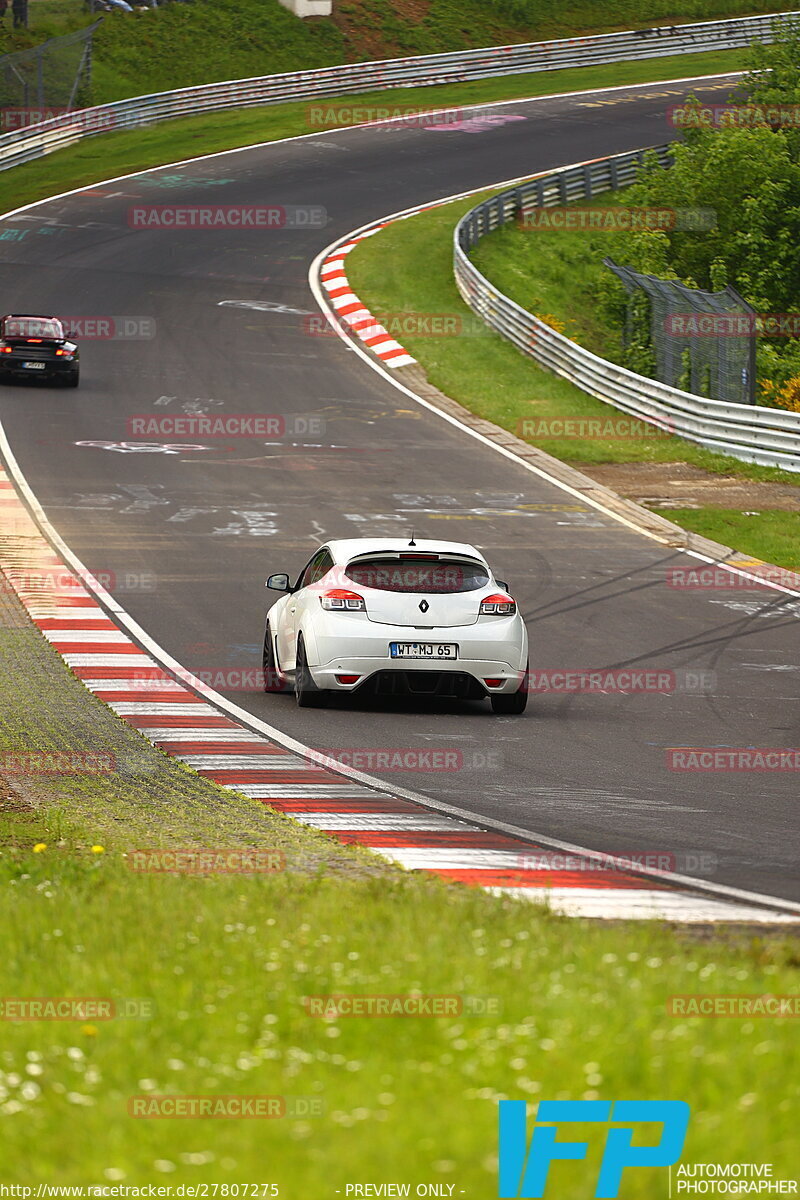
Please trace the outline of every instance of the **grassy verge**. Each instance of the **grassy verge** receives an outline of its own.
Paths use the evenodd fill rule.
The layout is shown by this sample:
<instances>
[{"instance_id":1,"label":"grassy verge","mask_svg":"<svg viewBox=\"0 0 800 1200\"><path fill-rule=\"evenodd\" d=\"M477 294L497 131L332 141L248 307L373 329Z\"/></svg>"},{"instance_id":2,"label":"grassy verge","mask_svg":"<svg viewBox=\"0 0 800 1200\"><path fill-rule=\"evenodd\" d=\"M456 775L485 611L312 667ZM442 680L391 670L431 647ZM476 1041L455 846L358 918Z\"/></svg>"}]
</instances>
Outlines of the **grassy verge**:
<instances>
[{"instance_id":1,"label":"grassy verge","mask_svg":"<svg viewBox=\"0 0 800 1200\"><path fill-rule=\"evenodd\" d=\"M798 474L746 464L676 438L654 433L651 427L629 419L523 356L509 342L487 331L476 334L434 338L404 333L400 340L424 368L431 383L472 411L565 461L579 464L591 474L591 463L684 462L717 475L800 486ZM363 243L348 257L348 277L356 293L379 318L401 313L446 314L466 319L465 329L474 332L476 324L457 292L452 274L452 235L458 218L483 197L474 197L398 222ZM779 544L766 520L743 520L737 531L736 549L756 557L792 567L790 538ZM670 510L668 516L689 530L709 534L696 510ZM786 514L774 514L775 527ZM590 433L599 426L601 437Z\"/></svg>"},{"instance_id":2,"label":"grassy verge","mask_svg":"<svg viewBox=\"0 0 800 1200\"><path fill-rule=\"evenodd\" d=\"M389 107L392 111L473 104L613 86L738 70L745 66L746 51L726 51L665 59L498 78L457 85L384 91L352 97L337 97L310 105L307 101L171 121L142 130L102 134L74 146L0 174L0 211L82 185L193 156L319 131L317 119L309 110L323 104L327 111L342 107Z\"/></svg>"},{"instance_id":3,"label":"grassy verge","mask_svg":"<svg viewBox=\"0 0 800 1200\"><path fill-rule=\"evenodd\" d=\"M154 750L78 684L11 595L0 589L0 760L37 750L106 752L118 766L107 776L13 777L14 793L0 787L0 921L4 934L0 989L3 1023L0 1086L5 1184L276 1184L284 1198L333 1196L354 1179L451 1184L473 1197L495 1193L497 1100L503 1097L689 1099L694 1112L684 1155L701 1161L719 1158L719 1129L726 1128L724 1157L789 1164L797 1080L791 1064L790 1022L670 1017L666 1004L673 993L791 994L798 986L797 944L781 933L767 939L731 932L698 939L656 923L611 926L561 918L522 902L396 870L362 849L345 847L256 803L217 788ZM288 864L283 873L198 876L134 872L129 851L149 846L223 848L254 846L282 848ZM312 1018L303 998L334 993L456 997L467 1011L432 1018ZM285 1097L286 1115L272 1120L136 1119L128 1106L133 1097ZM15 1019L10 1001L88 997L110 1004L108 1020L89 1012L59 1020ZM626 1181L626 1197L642 1200L664 1191L665 1178L643 1170ZM585 1173L566 1168L558 1195L575 1200L586 1195Z\"/></svg>"},{"instance_id":4,"label":"grassy verge","mask_svg":"<svg viewBox=\"0 0 800 1200\"><path fill-rule=\"evenodd\" d=\"M795 571L800 570L800 514L794 512L763 510L755 513L713 508L687 509L670 509L662 515L715 541L745 550L752 546L758 545L758 552L755 556L767 562L775 563Z\"/></svg>"},{"instance_id":5,"label":"grassy verge","mask_svg":"<svg viewBox=\"0 0 800 1200\"><path fill-rule=\"evenodd\" d=\"M355 1179L450 1183L476 1197L496 1189L496 1101L503 1097L688 1099L694 1111L684 1155L687 1160L770 1161L788 1174L798 1082L791 1065L791 1021L676 1019L667 1015L667 996L676 993L788 994L798 988L797 952L785 941L689 944L678 934L654 925L618 928L554 918L529 906L419 877L335 880L298 874L199 878L134 875L113 846L92 854L85 839L63 838L53 847L45 816L30 823L11 813L0 822L0 914L4 935L4 997L90 997L137 1002L138 1016L99 1020L5 1022L0 1087L6 1182L277 1183L282 1197L328 1196ZM280 1096L315 1100L323 1113L270 1120L144 1120L128 1115L129 1098L163 1096ZM312 1018L302 998L333 993L401 995L413 993L479 998L491 1012L424 1019ZM664 1174L641 1170L626 1176L625 1196L641 1200L663 1192ZM587 1195L584 1170L560 1171L559 1196L575 1200Z\"/></svg>"},{"instance_id":6,"label":"grassy verge","mask_svg":"<svg viewBox=\"0 0 800 1200\"><path fill-rule=\"evenodd\" d=\"M300 870L311 872L386 872L382 861L362 851L346 848L243 796L238 796L195 774L177 760L157 751L135 729L118 719L109 707L86 690L30 621L0 572L0 776L8 779L19 802L34 810L45 807L51 830L46 842L77 824L91 842L129 847L139 845L245 845L275 847ZM101 746L114 768L105 773L42 774L35 770L35 755L95 754ZM23 770L32 754L33 769Z\"/></svg>"},{"instance_id":7,"label":"grassy verge","mask_svg":"<svg viewBox=\"0 0 800 1200\"><path fill-rule=\"evenodd\" d=\"M766 0L617 0L581 0L557 6L532 0L504 0L490 4L477 0L339 0L331 18L300 20L274 0L194 0L190 3L163 3L157 11L108 14L96 36L92 84L94 102L219 79L244 77L366 59L379 59L570 36L617 29L754 14L792 8ZM0 54L27 47L85 26L94 18L81 0L29 0L29 29L12 29L10 13L0 28Z\"/></svg>"},{"instance_id":8,"label":"grassy verge","mask_svg":"<svg viewBox=\"0 0 800 1200\"><path fill-rule=\"evenodd\" d=\"M470 255L477 268L503 292L527 310L540 315L555 317L564 333L593 353L619 361L621 352L621 339L595 316L596 310L593 298L601 279L608 269L602 265L602 258L611 252L608 235L579 230L524 230L510 224L482 239ZM594 209L610 207L623 202L624 192L599 195L590 202ZM672 133L665 133L666 141Z\"/></svg>"}]
</instances>

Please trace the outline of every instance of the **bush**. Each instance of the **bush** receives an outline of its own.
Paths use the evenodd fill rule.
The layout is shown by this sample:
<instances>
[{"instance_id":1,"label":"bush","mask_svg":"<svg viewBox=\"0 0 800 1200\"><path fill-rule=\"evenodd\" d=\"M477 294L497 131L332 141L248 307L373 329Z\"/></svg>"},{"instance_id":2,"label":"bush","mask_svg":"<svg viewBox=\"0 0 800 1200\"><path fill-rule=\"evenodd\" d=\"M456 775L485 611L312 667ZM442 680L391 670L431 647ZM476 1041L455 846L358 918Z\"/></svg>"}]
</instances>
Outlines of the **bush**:
<instances>
[{"instance_id":1,"label":"bush","mask_svg":"<svg viewBox=\"0 0 800 1200\"><path fill-rule=\"evenodd\" d=\"M626 191L625 202L634 206L668 208L712 208L716 214L716 229L702 234L688 230L615 236L612 258L634 269L715 292L730 284L760 313L791 313L800 311L800 126L772 126L764 122L713 129L698 121L685 127L685 140L672 146L674 166L664 171L654 159L646 163L638 181ZM754 48L748 82L748 102L756 106L800 106L800 25L785 21L780 42ZM791 337L758 342L757 377L769 382L760 389L760 402L797 411L797 381L800 376L800 340ZM647 322L637 300L628 311L627 296L617 279L605 283L598 300L606 322L621 330L628 320L628 344L623 356L625 365L642 373L652 353Z\"/></svg>"}]
</instances>

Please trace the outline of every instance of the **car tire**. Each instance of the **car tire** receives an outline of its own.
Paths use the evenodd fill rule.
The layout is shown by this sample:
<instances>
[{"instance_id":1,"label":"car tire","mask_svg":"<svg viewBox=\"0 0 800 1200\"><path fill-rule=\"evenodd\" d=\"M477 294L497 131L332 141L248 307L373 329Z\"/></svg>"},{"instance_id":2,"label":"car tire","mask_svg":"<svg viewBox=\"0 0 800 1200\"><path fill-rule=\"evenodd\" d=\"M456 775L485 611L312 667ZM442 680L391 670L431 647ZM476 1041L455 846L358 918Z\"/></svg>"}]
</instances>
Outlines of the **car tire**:
<instances>
[{"instance_id":1,"label":"car tire","mask_svg":"<svg viewBox=\"0 0 800 1200\"><path fill-rule=\"evenodd\" d=\"M314 682L308 667L305 649L302 634L298 638L294 679L294 686L296 702L298 707L318 707L324 703L324 691L318 688Z\"/></svg>"},{"instance_id":2,"label":"car tire","mask_svg":"<svg viewBox=\"0 0 800 1200\"><path fill-rule=\"evenodd\" d=\"M268 624L265 631L262 659L263 675L263 689L265 693L283 692L285 688L285 678L278 665L274 651L274 637Z\"/></svg>"},{"instance_id":3,"label":"car tire","mask_svg":"<svg viewBox=\"0 0 800 1200\"><path fill-rule=\"evenodd\" d=\"M79 384L79 371L76 370L68 375L65 382L65 386L71 388L77 388Z\"/></svg>"},{"instance_id":4,"label":"car tire","mask_svg":"<svg viewBox=\"0 0 800 1200\"><path fill-rule=\"evenodd\" d=\"M518 690L514 693L509 694L493 695L490 699L492 710L495 715L520 715L526 710L528 694L528 680L529 664L526 664L526 668Z\"/></svg>"}]
</instances>

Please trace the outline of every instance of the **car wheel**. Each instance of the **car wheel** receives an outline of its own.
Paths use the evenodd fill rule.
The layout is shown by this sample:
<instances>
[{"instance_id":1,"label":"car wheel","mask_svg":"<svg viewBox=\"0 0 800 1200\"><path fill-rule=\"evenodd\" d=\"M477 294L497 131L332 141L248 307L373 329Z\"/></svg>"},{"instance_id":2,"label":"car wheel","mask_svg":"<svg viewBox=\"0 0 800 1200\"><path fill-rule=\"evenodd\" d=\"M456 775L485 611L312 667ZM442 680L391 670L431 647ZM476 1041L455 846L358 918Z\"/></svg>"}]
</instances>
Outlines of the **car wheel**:
<instances>
[{"instance_id":1,"label":"car wheel","mask_svg":"<svg viewBox=\"0 0 800 1200\"><path fill-rule=\"evenodd\" d=\"M274 641L271 629L267 624L265 633L262 659L263 671L263 689L267 693L281 692L285 690L285 678L279 668L274 654Z\"/></svg>"},{"instance_id":2,"label":"car wheel","mask_svg":"<svg viewBox=\"0 0 800 1200\"><path fill-rule=\"evenodd\" d=\"M66 386L70 388L77 388L79 384L79 371L76 370L68 375L66 381Z\"/></svg>"},{"instance_id":3,"label":"car wheel","mask_svg":"<svg viewBox=\"0 0 800 1200\"><path fill-rule=\"evenodd\" d=\"M493 713L497 715L520 715L526 710L528 694L528 680L529 664L526 664L526 668L518 690L514 693L491 696L490 700Z\"/></svg>"},{"instance_id":4,"label":"car wheel","mask_svg":"<svg viewBox=\"0 0 800 1200\"><path fill-rule=\"evenodd\" d=\"M295 675L295 696L298 707L318 707L324 702L324 692L315 685L308 667L302 634L298 639L296 656Z\"/></svg>"}]
</instances>

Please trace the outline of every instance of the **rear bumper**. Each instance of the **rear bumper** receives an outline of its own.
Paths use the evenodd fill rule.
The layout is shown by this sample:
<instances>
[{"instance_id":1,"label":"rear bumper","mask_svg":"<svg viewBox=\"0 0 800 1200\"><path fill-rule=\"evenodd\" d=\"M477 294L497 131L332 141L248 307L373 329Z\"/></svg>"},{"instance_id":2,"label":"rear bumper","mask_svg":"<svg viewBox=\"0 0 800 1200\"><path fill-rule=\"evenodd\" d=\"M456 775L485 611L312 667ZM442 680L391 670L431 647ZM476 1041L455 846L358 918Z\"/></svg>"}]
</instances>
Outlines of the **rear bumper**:
<instances>
[{"instance_id":1,"label":"rear bumper","mask_svg":"<svg viewBox=\"0 0 800 1200\"><path fill-rule=\"evenodd\" d=\"M315 683L322 689L351 692L367 687L376 690L379 694L457 696L465 698L481 698L491 695L517 692L522 678L522 670L512 670L507 663L458 659L445 665L441 662L397 661L382 659L346 658L337 667L309 668ZM338 676L357 676L356 683L340 683ZM484 679L500 680L499 686L487 687Z\"/></svg>"},{"instance_id":2,"label":"rear bumper","mask_svg":"<svg viewBox=\"0 0 800 1200\"><path fill-rule=\"evenodd\" d=\"M74 375L79 369L78 362L74 360L44 360L44 367L40 369L27 368L22 366L22 359L18 360L0 357L0 379L9 377L51 380L55 378L68 378Z\"/></svg>"},{"instance_id":3,"label":"rear bumper","mask_svg":"<svg viewBox=\"0 0 800 1200\"><path fill-rule=\"evenodd\" d=\"M335 628L319 629L304 635L311 675L319 688L350 692L371 683L381 690L425 693L438 685L440 694L462 694L465 688L470 694L482 696L517 691L527 663L527 634L521 618L515 617L471 625L420 630L401 626L359 624L358 631L345 627L350 636L343 636L342 626L349 618L338 617ZM394 659L390 657L390 642L456 643L459 657L452 659ZM358 676L354 683L342 683L339 677L345 675ZM500 680L499 686L489 687L485 684L486 679Z\"/></svg>"}]
</instances>

